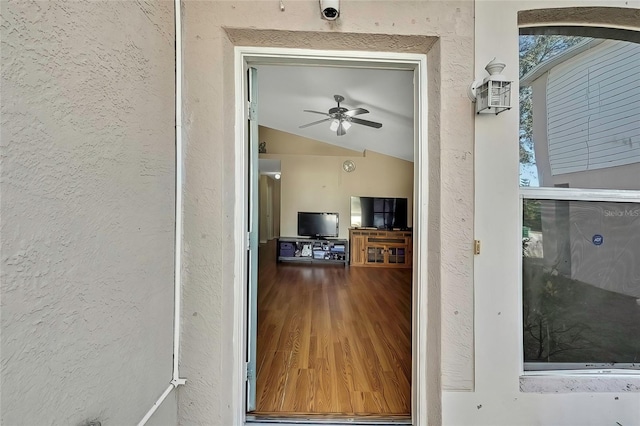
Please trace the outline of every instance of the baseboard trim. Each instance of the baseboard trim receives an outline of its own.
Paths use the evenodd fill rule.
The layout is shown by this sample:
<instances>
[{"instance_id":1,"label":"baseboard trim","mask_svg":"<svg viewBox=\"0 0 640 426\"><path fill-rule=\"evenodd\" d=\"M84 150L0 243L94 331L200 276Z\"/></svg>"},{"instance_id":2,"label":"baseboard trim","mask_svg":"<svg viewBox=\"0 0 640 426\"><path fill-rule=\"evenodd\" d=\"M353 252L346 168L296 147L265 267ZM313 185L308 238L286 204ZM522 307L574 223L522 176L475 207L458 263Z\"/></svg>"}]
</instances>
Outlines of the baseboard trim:
<instances>
[{"instance_id":1,"label":"baseboard trim","mask_svg":"<svg viewBox=\"0 0 640 426\"><path fill-rule=\"evenodd\" d=\"M287 414L279 413L251 413L246 416L245 424L253 426L280 424L296 424L319 425L327 426L330 425L373 425L412 425L411 416L407 415L371 415L333 414L303 413L291 413Z\"/></svg>"}]
</instances>

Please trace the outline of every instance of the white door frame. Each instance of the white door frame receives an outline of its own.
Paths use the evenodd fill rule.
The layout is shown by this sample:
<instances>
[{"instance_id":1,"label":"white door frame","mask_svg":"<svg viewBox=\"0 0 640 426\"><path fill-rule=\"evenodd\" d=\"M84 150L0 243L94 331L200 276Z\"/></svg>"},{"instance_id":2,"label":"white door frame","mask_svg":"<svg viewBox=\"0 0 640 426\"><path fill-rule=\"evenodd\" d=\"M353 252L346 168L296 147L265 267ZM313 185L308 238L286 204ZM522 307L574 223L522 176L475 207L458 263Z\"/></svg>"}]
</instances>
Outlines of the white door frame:
<instances>
[{"instance_id":1,"label":"white door frame","mask_svg":"<svg viewBox=\"0 0 640 426\"><path fill-rule=\"evenodd\" d=\"M245 359L247 351L247 270L246 251L248 246L247 233L247 195L245 191L247 183L247 131L246 127L248 111L245 95L246 80L245 65L278 64L315 64L371 68L402 69L414 71L414 150L413 251L414 255L412 293L412 421L414 425L427 424L427 290L426 286L428 257L427 243L428 221L428 191L427 72L427 58L425 54L416 54L381 52L343 51L236 46L235 50L234 67L235 89L235 187L234 250L234 305L233 354L234 358L233 375L233 424L245 425L246 411L245 382L246 370Z\"/></svg>"}]
</instances>

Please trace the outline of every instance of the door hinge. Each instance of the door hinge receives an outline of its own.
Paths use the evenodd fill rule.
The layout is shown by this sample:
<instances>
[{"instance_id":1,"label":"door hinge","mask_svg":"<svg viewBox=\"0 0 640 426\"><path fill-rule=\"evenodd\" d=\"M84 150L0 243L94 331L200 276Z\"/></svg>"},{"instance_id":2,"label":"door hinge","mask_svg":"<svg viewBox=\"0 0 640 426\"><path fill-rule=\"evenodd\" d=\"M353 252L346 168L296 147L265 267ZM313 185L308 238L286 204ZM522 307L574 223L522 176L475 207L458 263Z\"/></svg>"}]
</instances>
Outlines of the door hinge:
<instances>
[{"instance_id":1,"label":"door hinge","mask_svg":"<svg viewBox=\"0 0 640 426\"><path fill-rule=\"evenodd\" d=\"M254 121L256 118L256 106L257 108L256 102L250 101L248 103L248 117L250 121Z\"/></svg>"},{"instance_id":2,"label":"door hinge","mask_svg":"<svg viewBox=\"0 0 640 426\"><path fill-rule=\"evenodd\" d=\"M480 240L474 240L474 255L479 255L481 250L481 244Z\"/></svg>"},{"instance_id":3,"label":"door hinge","mask_svg":"<svg viewBox=\"0 0 640 426\"><path fill-rule=\"evenodd\" d=\"M245 381L253 380L255 377L255 370L252 365L251 362L245 362L245 372L244 377L245 375Z\"/></svg>"},{"instance_id":4,"label":"door hinge","mask_svg":"<svg viewBox=\"0 0 640 426\"><path fill-rule=\"evenodd\" d=\"M251 233L250 231L246 233L246 250L249 251L251 250Z\"/></svg>"}]
</instances>

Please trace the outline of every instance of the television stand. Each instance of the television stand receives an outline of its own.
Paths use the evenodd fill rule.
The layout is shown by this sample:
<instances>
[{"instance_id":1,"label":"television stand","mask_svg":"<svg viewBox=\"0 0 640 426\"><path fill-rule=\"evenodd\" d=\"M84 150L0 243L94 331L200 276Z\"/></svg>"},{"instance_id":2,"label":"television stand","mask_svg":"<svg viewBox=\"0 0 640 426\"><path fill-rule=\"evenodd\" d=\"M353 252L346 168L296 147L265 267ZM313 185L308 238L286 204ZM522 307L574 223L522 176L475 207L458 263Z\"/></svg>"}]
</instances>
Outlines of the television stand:
<instances>
[{"instance_id":1,"label":"television stand","mask_svg":"<svg viewBox=\"0 0 640 426\"><path fill-rule=\"evenodd\" d=\"M412 268L412 256L413 244L411 231L366 229L351 228L349 231L350 235L351 251L351 266L365 267Z\"/></svg>"},{"instance_id":2,"label":"television stand","mask_svg":"<svg viewBox=\"0 0 640 426\"><path fill-rule=\"evenodd\" d=\"M345 239L335 239L295 237L285 237L277 239L277 262L284 262L314 263L331 264L342 264L346 267L349 263L349 242Z\"/></svg>"}]
</instances>

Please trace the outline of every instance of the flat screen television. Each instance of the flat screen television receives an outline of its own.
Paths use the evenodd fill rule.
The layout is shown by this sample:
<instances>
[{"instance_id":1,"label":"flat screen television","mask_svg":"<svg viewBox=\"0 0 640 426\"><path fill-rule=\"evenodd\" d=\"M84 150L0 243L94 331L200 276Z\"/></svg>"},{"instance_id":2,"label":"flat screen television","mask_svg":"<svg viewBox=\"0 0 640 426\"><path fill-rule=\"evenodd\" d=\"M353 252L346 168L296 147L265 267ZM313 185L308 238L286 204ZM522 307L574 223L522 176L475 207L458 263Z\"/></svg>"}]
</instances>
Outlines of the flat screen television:
<instances>
[{"instance_id":1,"label":"flat screen television","mask_svg":"<svg viewBox=\"0 0 640 426\"><path fill-rule=\"evenodd\" d=\"M298 212L298 236L306 236L319 238L338 237L339 223L339 217L338 213L318 212Z\"/></svg>"},{"instance_id":2,"label":"flat screen television","mask_svg":"<svg viewBox=\"0 0 640 426\"><path fill-rule=\"evenodd\" d=\"M351 227L370 227L380 229L407 229L408 225L408 202L407 198L380 197L359 197L351 196Z\"/></svg>"}]
</instances>

